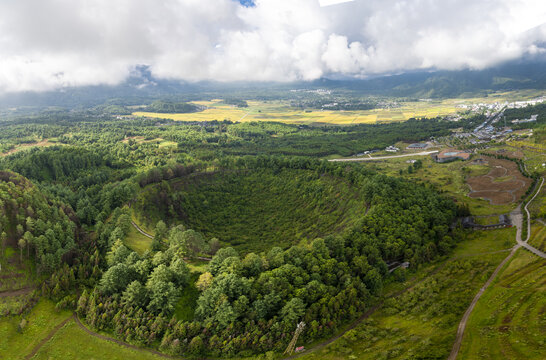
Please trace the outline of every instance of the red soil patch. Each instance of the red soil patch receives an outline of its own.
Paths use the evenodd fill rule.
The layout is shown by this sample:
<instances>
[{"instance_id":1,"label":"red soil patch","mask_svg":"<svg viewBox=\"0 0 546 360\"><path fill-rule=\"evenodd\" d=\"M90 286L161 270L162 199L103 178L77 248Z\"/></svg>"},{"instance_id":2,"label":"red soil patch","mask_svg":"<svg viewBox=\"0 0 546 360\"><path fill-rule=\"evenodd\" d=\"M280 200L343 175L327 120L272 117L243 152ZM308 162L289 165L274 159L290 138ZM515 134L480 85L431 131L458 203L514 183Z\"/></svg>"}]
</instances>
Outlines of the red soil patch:
<instances>
[{"instance_id":1,"label":"red soil patch","mask_svg":"<svg viewBox=\"0 0 546 360\"><path fill-rule=\"evenodd\" d=\"M500 205L509 204L518 201L524 194L531 183L531 179L524 177L519 171L517 164L508 160L497 159L489 157L483 157L488 161L491 171L486 175L468 178L466 181L472 191L467 196L474 198L482 198L488 200L493 205Z\"/></svg>"}]
</instances>

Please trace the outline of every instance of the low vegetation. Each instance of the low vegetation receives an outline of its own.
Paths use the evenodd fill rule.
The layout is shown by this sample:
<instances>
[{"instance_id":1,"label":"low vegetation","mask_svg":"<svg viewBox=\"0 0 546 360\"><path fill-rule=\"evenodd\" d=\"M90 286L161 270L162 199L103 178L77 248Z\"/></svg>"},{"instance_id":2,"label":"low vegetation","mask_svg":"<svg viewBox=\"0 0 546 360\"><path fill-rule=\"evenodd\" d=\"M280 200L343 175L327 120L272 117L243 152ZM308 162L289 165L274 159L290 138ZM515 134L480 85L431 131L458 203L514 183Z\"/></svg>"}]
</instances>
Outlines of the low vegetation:
<instances>
[{"instance_id":1,"label":"low vegetation","mask_svg":"<svg viewBox=\"0 0 546 360\"><path fill-rule=\"evenodd\" d=\"M471 315L461 349L460 358L501 359L544 359L544 331L545 322L543 314L546 307L546 300L544 296L545 286L543 280L546 276L546 260L537 257L526 250L520 249L516 255L500 275L497 281L487 290Z\"/></svg>"}]
</instances>

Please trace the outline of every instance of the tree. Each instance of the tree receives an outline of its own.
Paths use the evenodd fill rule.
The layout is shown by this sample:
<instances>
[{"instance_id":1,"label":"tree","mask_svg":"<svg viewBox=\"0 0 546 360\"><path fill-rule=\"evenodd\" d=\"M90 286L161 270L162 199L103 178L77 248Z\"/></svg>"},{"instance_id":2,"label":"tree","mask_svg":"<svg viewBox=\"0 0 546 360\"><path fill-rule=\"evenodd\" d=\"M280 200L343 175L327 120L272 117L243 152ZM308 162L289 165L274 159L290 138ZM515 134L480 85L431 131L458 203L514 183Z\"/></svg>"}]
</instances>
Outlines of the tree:
<instances>
[{"instance_id":1,"label":"tree","mask_svg":"<svg viewBox=\"0 0 546 360\"><path fill-rule=\"evenodd\" d=\"M109 294L118 293L124 289L125 289L131 280L129 270L126 264L122 263L118 263L109 268L103 275L100 281L99 286L100 290L106 294L109 295Z\"/></svg>"},{"instance_id":2,"label":"tree","mask_svg":"<svg viewBox=\"0 0 546 360\"><path fill-rule=\"evenodd\" d=\"M0 239L2 248L2 256L5 256L5 249L7 241L7 236L6 232L2 232L0 235Z\"/></svg>"},{"instance_id":3,"label":"tree","mask_svg":"<svg viewBox=\"0 0 546 360\"><path fill-rule=\"evenodd\" d=\"M198 290L202 292L206 290L212 284L213 278L212 274L209 272L203 272L199 277L196 283L196 286Z\"/></svg>"},{"instance_id":4,"label":"tree","mask_svg":"<svg viewBox=\"0 0 546 360\"><path fill-rule=\"evenodd\" d=\"M107 253L106 257L108 265L111 266L118 263L125 262L126 258L133 252L126 247L121 240L117 239L112 246L110 251Z\"/></svg>"},{"instance_id":5,"label":"tree","mask_svg":"<svg viewBox=\"0 0 546 360\"><path fill-rule=\"evenodd\" d=\"M237 252L234 248L228 247L227 248L223 248L219 250L209 263L209 269L212 275L216 275L220 268L224 260L230 257L238 257L238 253Z\"/></svg>"},{"instance_id":6,"label":"tree","mask_svg":"<svg viewBox=\"0 0 546 360\"><path fill-rule=\"evenodd\" d=\"M191 341L189 345L190 352L196 355L201 354L204 348L204 344L203 341L200 336L195 336Z\"/></svg>"},{"instance_id":7,"label":"tree","mask_svg":"<svg viewBox=\"0 0 546 360\"><path fill-rule=\"evenodd\" d=\"M146 289L140 282L135 280L128 285L122 296L122 303L127 304L130 306L138 307L142 307L145 305L146 297Z\"/></svg>"},{"instance_id":8,"label":"tree","mask_svg":"<svg viewBox=\"0 0 546 360\"><path fill-rule=\"evenodd\" d=\"M281 310L280 315L282 317L282 321L285 322L288 326L292 326L302 317L305 312L305 305L303 301L299 298L295 297L288 301Z\"/></svg>"},{"instance_id":9,"label":"tree","mask_svg":"<svg viewBox=\"0 0 546 360\"><path fill-rule=\"evenodd\" d=\"M157 222L155 229L155 234L152 243L152 250L154 251L158 251L162 249L163 245L163 241L165 238L167 234L167 229L168 231L166 224L161 220Z\"/></svg>"},{"instance_id":10,"label":"tree","mask_svg":"<svg viewBox=\"0 0 546 360\"><path fill-rule=\"evenodd\" d=\"M220 241L216 238L211 238L209 242L210 254L213 255L217 253L221 246Z\"/></svg>"},{"instance_id":11,"label":"tree","mask_svg":"<svg viewBox=\"0 0 546 360\"><path fill-rule=\"evenodd\" d=\"M18 246L20 250L20 260L22 263L23 259L22 256L23 250L26 245L26 242L24 238L20 238L18 242Z\"/></svg>"},{"instance_id":12,"label":"tree","mask_svg":"<svg viewBox=\"0 0 546 360\"><path fill-rule=\"evenodd\" d=\"M178 287L184 286L188 283L190 276L190 271L188 267L184 261L178 258L171 262L169 268L171 271L173 281Z\"/></svg>"},{"instance_id":13,"label":"tree","mask_svg":"<svg viewBox=\"0 0 546 360\"><path fill-rule=\"evenodd\" d=\"M23 237L26 243L27 251L27 257L31 256L30 255L29 253L30 249L30 245L33 244L34 240L34 238L32 234L28 231L26 231Z\"/></svg>"}]
</instances>

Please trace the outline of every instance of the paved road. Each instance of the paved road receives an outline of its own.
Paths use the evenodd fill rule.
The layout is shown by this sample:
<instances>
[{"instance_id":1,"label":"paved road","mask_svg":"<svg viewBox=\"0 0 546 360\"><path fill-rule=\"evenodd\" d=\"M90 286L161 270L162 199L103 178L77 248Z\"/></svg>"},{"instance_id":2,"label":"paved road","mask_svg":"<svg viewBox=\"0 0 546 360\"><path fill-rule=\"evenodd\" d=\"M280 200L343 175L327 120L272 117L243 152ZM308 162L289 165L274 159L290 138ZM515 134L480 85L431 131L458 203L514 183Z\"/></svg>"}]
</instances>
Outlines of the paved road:
<instances>
[{"instance_id":1,"label":"paved road","mask_svg":"<svg viewBox=\"0 0 546 360\"><path fill-rule=\"evenodd\" d=\"M332 159L328 161L335 162L356 162L365 161L382 160L396 158L408 157L417 156L424 156L436 153L438 153L438 151L428 151L424 152L421 152L409 154L405 154L388 156L368 157L369 158L364 157L354 158L346 158Z\"/></svg>"},{"instance_id":2,"label":"paved road","mask_svg":"<svg viewBox=\"0 0 546 360\"><path fill-rule=\"evenodd\" d=\"M535 194L531 199L525 206L524 209L526 213L528 221L527 222L527 235L525 240L522 240L521 237L517 238L518 244L522 246L528 250L541 257L546 259L546 253L539 250L528 244L531 234L531 218L530 214L528 210L528 206L536 197L539 194L544 183L544 177L542 180ZM519 206L516 210L520 210ZM519 211L519 212L521 217L521 211Z\"/></svg>"}]
</instances>

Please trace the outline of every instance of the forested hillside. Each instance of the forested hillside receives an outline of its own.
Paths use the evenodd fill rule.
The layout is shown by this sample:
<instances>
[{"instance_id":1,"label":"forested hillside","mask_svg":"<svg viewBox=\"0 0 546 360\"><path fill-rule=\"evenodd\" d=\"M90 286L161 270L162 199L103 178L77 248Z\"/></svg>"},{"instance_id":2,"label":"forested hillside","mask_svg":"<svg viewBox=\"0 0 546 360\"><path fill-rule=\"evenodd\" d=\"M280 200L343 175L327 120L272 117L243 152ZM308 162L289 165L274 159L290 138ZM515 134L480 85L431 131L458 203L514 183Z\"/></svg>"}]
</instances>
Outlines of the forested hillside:
<instances>
[{"instance_id":1,"label":"forested hillside","mask_svg":"<svg viewBox=\"0 0 546 360\"><path fill-rule=\"evenodd\" d=\"M108 332L123 340L178 355L241 356L285 349L296 322L302 320L309 326L301 339L310 341L328 336L363 313L375 301L388 277L387 263L406 260L415 267L448 253L458 238L450 228L457 211L453 202L431 188L376 173L361 166L327 162L319 157L335 154L350 155L359 151L387 146L399 140L418 141L450 133L454 127L470 127L482 119L476 118L454 123L438 119L414 120L398 124L312 127L271 123L182 123L144 119L105 119L89 113L53 113L37 118L20 118L2 124L1 140L11 151L0 159L0 168L6 176L18 180L6 181L4 202L7 216L3 227L12 247L21 245L22 256L31 257L43 274L41 293L55 301L57 308L75 309L92 329ZM137 233L131 221L137 221L154 231L152 239ZM137 253L128 244L138 237L147 246ZM203 265L197 261L209 257L213 260ZM47 147L39 147L47 140L53 143Z\"/></svg>"},{"instance_id":2,"label":"forested hillside","mask_svg":"<svg viewBox=\"0 0 546 360\"><path fill-rule=\"evenodd\" d=\"M70 261L70 258L75 256L77 231L76 218L71 208L59 202L48 199L33 185L26 179L12 172L0 171L0 230L3 255L7 245L19 250L22 257L35 259L37 271L41 273L50 273L60 267L62 262Z\"/></svg>"},{"instance_id":3,"label":"forested hillside","mask_svg":"<svg viewBox=\"0 0 546 360\"><path fill-rule=\"evenodd\" d=\"M158 251L139 256L114 239L123 236L123 231L109 228L104 236L110 239L112 246L108 254L108 267L97 289L80 297L78 310L92 326L113 331L124 338L150 345L160 341L160 349L173 354L185 353L223 355L249 354L255 351L280 350L287 345L287 333L291 332L296 321L301 318L311 327L304 337L311 339L330 334L345 322L356 317L380 291L387 270L386 261L407 260L416 265L447 253L455 243L448 229L456 213L453 203L425 187L366 172L357 167L346 168L321 162L260 158L248 158L238 165L248 169L307 170L321 176L336 177L351 184L371 207L368 214L361 212L357 215L359 219L348 232L324 234L323 238L308 238L303 243L284 249L274 246L262 252L242 255L230 247L220 249L197 282L200 293L193 321L178 321L171 317L178 300L187 289L188 268L178 259L192 255L191 245L201 242L205 247L208 240L192 230L175 227L162 236ZM242 237L246 231L241 227Z\"/></svg>"}]
</instances>

